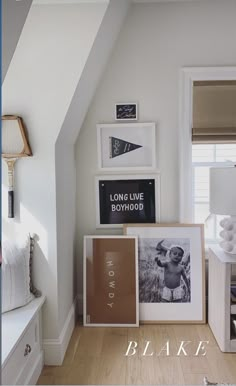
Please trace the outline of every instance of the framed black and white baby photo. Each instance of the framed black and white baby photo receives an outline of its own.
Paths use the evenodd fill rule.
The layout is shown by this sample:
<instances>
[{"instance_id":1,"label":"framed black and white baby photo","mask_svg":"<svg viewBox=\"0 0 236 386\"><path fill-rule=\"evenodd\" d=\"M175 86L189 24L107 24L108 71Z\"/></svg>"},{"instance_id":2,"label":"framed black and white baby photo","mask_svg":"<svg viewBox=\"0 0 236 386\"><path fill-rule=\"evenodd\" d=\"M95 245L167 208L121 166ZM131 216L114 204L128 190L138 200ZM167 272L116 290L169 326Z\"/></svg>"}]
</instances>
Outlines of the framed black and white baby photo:
<instances>
[{"instance_id":1,"label":"framed black and white baby photo","mask_svg":"<svg viewBox=\"0 0 236 386\"><path fill-rule=\"evenodd\" d=\"M204 247L204 224L128 224L124 226L124 234L138 236L139 266L139 291L140 321L144 323L205 323L205 270Z\"/></svg>"}]
</instances>

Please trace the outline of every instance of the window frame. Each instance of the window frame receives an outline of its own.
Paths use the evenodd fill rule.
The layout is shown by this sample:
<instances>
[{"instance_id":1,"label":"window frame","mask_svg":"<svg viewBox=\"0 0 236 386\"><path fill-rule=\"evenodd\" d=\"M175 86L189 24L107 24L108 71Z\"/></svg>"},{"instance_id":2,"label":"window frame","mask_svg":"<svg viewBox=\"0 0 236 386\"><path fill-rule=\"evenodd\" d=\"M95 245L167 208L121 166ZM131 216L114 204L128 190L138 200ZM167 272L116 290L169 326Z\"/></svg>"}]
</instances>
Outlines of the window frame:
<instances>
[{"instance_id":1,"label":"window frame","mask_svg":"<svg viewBox=\"0 0 236 386\"><path fill-rule=\"evenodd\" d=\"M180 168L179 191L179 221L183 223L193 222L194 219L193 214L193 191L192 158L192 120L193 98L193 82L195 81L236 80L236 66L230 67L183 67L180 72L180 87L179 110L179 162Z\"/></svg>"}]
</instances>

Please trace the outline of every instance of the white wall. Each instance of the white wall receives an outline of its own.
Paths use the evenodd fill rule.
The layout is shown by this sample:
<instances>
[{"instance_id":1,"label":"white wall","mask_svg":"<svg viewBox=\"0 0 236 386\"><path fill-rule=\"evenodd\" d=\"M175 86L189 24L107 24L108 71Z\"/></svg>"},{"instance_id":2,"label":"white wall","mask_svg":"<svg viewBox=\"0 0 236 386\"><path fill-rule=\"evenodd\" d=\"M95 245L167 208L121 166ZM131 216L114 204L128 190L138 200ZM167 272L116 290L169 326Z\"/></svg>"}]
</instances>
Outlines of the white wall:
<instances>
[{"instance_id":1,"label":"white wall","mask_svg":"<svg viewBox=\"0 0 236 386\"><path fill-rule=\"evenodd\" d=\"M125 23L103 77L101 84L97 91L77 140L76 148L77 202L77 233L78 237L76 246L80 269L80 279L82 275L82 239L85 234L103 233L104 234L121 232L112 230L96 230L95 223L95 200L94 175L98 174L97 167L96 123L114 122L114 107L116 102L137 101L139 108L139 122L154 121L157 126L157 166L161 172L161 221L166 222L179 221L179 134L178 130L179 98L179 81L180 69L184 66L226 66L235 65L236 61L235 39L236 33L235 15L236 11L236 2L232 0L206 0L193 2L172 2L156 4L134 4Z\"/></svg>"},{"instance_id":2,"label":"white wall","mask_svg":"<svg viewBox=\"0 0 236 386\"><path fill-rule=\"evenodd\" d=\"M125 0L111 0L108 5L87 60L86 65L81 75L69 108L57 139L55 148L56 182L57 239L58 282L59 314L59 324L61 329L70 309L70 305L71 293L77 293L78 282L81 285L74 262L76 262L75 247L75 241L78 236L75 231L76 213L76 166L74 150L74 144L93 96L113 47L129 8L129 1ZM74 282L70 279L74 276Z\"/></svg>"},{"instance_id":3,"label":"white wall","mask_svg":"<svg viewBox=\"0 0 236 386\"><path fill-rule=\"evenodd\" d=\"M46 295L47 299L43 315L44 338L58 338L65 319L65 312L63 313L64 319L59 321L59 309L58 272L60 263L57 258L58 248L57 241L57 220L64 221L61 217L57 218L56 205L55 144L88 56L106 9L107 3L89 4L46 6L36 5L31 8L3 85L3 114L16 114L22 116L28 129L30 142L34 157L18 161L16 166L15 179L16 192L15 219L10 221L7 217L6 187L7 183L6 168L3 169L3 232L11 236L15 233L23 230L34 232L38 235L39 240L35 252L34 261L36 284ZM66 308L67 314L73 302L73 261L72 246L68 246L68 255L64 254L63 258L66 262L64 274L68 279L63 291L67 300Z\"/></svg>"},{"instance_id":4,"label":"white wall","mask_svg":"<svg viewBox=\"0 0 236 386\"><path fill-rule=\"evenodd\" d=\"M72 5L69 0L62 5L56 5L57 2L48 0L44 5L33 5L19 42L3 87L3 114L13 113L22 116L28 128L30 142L33 152L33 158L17 161L15 176L16 194L15 217L14 221L7 219L7 176L5 167L3 178L3 232L11 238L22 230L34 232L39 236L34 256L35 283L46 296L46 304L43 315L43 332L46 364L61 364L73 327L73 305L78 279L75 267L74 254L76 198L74 143L100 78L129 8L130 0L115 0L94 2L78 1L77 5Z\"/></svg>"},{"instance_id":5,"label":"white wall","mask_svg":"<svg viewBox=\"0 0 236 386\"><path fill-rule=\"evenodd\" d=\"M19 2L12 0L2 0L1 4L2 6L2 83L3 83L7 70L15 50L18 41L23 27L28 13L31 6L32 0L27 0Z\"/></svg>"}]
</instances>

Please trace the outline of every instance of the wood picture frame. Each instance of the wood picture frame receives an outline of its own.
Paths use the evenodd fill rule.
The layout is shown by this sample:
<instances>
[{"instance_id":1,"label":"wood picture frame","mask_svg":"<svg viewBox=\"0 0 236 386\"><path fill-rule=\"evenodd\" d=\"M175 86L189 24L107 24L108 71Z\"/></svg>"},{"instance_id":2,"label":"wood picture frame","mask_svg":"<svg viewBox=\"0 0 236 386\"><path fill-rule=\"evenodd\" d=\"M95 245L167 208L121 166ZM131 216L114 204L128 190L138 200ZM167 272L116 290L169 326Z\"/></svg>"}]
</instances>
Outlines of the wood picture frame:
<instances>
[{"instance_id":1,"label":"wood picture frame","mask_svg":"<svg viewBox=\"0 0 236 386\"><path fill-rule=\"evenodd\" d=\"M145 175L141 174L137 175L111 175L95 176L95 183L96 215L96 228L113 228L122 227L124 223L155 223L160 221L160 176L158 173Z\"/></svg>"},{"instance_id":2,"label":"wood picture frame","mask_svg":"<svg viewBox=\"0 0 236 386\"><path fill-rule=\"evenodd\" d=\"M204 224L124 224L124 234L138 236L139 250L139 287L140 323L206 323L205 308L205 270L204 247Z\"/></svg>"},{"instance_id":3,"label":"wood picture frame","mask_svg":"<svg viewBox=\"0 0 236 386\"><path fill-rule=\"evenodd\" d=\"M1 117L2 121L2 158L18 158L32 156L32 152L27 138L25 126L23 120L20 116L12 115L5 115Z\"/></svg>"},{"instance_id":4,"label":"wood picture frame","mask_svg":"<svg viewBox=\"0 0 236 386\"><path fill-rule=\"evenodd\" d=\"M131 327L137 327L139 323L138 281L138 242L136 236L94 236L84 236L84 253L83 286L84 290L83 317L84 326L90 326Z\"/></svg>"},{"instance_id":5,"label":"wood picture frame","mask_svg":"<svg viewBox=\"0 0 236 386\"><path fill-rule=\"evenodd\" d=\"M99 170L106 171L139 171L156 169L156 136L155 123L118 123L114 124L97 124L97 143L98 165Z\"/></svg>"}]
</instances>

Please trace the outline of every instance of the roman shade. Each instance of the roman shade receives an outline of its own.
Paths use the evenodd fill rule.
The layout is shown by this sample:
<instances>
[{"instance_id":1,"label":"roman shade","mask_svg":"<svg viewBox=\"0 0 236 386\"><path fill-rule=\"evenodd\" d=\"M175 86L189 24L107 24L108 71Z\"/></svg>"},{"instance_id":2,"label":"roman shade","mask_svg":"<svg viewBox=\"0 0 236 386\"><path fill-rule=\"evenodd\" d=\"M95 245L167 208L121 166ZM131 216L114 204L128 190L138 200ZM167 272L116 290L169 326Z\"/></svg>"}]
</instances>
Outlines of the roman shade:
<instances>
[{"instance_id":1,"label":"roman shade","mask_svg":"<svg viewBox=\"0 0 236 386\"><path fill-rule=\"evenodd\" d=\"M209 143L213 144L222 143L236 143L236 81L213 81L209 82L199 81L195 81L193 87L193 115L192 142L195 144L204 144Z\"/></svg>"}]
</instances>

